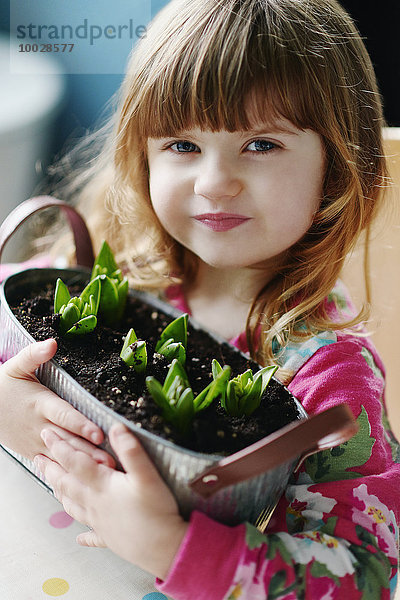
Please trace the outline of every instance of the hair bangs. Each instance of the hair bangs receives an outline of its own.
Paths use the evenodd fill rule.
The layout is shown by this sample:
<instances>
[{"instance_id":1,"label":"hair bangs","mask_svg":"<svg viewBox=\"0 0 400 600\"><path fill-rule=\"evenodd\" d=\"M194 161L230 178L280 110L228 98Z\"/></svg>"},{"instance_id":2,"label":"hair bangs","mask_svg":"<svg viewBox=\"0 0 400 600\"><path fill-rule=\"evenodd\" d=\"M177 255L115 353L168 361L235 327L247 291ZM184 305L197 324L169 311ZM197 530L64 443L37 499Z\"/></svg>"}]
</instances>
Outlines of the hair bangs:
<instances>
[{"instance_id":1,"label":"hair bangs","mask_svg":"<svg viewBox=\"0 0 400 600\"><path fill-rule=\"evenodd\" d=\"M233 131L249 129L255 122L273 123L281 116L302 127L306 125L304 106L309 105L301 96L302 84L298 66L287 60L287 49L283 48L275 36L270 34L264 13L255 11L254 4L246 3L254 9L252 13L245 11L242 4L232 1L225 8L221 5L193 28L192 22L190 36L186 30L184 19L179 30L158 44L158 49L144 68L146 72L138 97L136 130L142 139L153 137L167 137L185 129L197 127L214 131L221 130Z\"/></svg>"}]
</instances>

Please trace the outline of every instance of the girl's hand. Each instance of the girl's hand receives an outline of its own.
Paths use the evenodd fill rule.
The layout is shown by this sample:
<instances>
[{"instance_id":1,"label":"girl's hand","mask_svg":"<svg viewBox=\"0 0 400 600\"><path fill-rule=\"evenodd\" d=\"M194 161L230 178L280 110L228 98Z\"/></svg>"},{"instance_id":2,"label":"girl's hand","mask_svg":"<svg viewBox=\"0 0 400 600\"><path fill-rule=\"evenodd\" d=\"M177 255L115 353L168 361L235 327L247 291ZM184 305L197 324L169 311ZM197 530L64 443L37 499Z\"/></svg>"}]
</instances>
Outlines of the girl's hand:
<instances>
[{"instance_id":1,"label":"girl's hand","mask_svg":"<svg viewBox=\"0 0 400 600\"><path fill-rule=\"evenodd\" d=\"M78 521L91 527L92 531L80 535L77 539L79 544L87 546L106 546L121 557L161 578L165 579L174 557L186 532L187 525L179 515L176 501L138 441L123 425L114 425L110 431L110 442L126 472L117 471L105 465L96 463L89 455L75 448L48 429L42 432L46 445L57 462L42 456L35 457L37 465L53 488L58 499L62 502L67 513Z\"/></svg>"},{"instance_id":2,"label":"girl's hand","mask_svg":"<svg viewBox=\"0 0 400 600\"><path fill-rule=\"evenodd\" d=\"M101 443L104 437L101 429L76 410L68 403L39 383L34 372L40 365L53 357L57 349L57 342L51 339L46 341L31 344L0 366L0 443L29 459L40 453L50 455L40 435L43 428L48 427L56 432L64 439L68 439L73 446L90 454L96 461L114 465L112 457L94 445Z\"/></svg>"}]
</instances>

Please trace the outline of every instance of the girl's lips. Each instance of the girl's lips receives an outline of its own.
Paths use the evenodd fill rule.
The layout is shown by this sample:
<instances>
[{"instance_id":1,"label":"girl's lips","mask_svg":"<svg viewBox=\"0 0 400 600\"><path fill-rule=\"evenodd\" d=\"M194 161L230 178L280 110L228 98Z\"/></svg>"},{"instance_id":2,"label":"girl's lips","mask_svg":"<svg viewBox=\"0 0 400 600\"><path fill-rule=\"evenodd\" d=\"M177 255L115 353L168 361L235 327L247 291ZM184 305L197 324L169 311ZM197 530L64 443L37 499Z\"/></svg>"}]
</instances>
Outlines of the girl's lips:
<instances>
[{"instance_id":1,"label":"girl's lips","mask_svg":"<svg viewBox=\"0 0 400 600\"><path fill-rule=\"evenodd\" d=\"M193 218L206 226L214 231L227 231L236 227L240 225L249 220L249 217L244 216L239 214L221 213L208 213L204 214L197 215Z\"/></svg>"}]
</instances>

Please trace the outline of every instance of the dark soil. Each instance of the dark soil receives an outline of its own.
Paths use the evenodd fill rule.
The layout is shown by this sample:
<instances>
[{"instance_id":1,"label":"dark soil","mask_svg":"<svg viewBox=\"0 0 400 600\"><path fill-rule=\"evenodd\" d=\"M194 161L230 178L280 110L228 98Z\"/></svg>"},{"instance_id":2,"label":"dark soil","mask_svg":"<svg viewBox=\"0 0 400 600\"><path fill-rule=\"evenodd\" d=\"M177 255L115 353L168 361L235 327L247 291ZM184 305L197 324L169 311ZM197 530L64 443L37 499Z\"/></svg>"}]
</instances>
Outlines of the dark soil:
<instances>
[{"instance_id":1,"label":"dark soil","mask_svg":"<svg viewBox=\"0 0 400 600\"><path fill-rule=\"evenodd\" d=\"M30 297L11 306L17 318L34 338L39 341L52 337L58 341L58 350L55 357L56 362L85 388L103 403L137 425L187 448L197 451L230 454L262 438L299 417L297 407L290 393L276 380L272 380L267 388L260 406L250 417L229 417L217 402L196 416L190 435L186 439L164 421L159 408L148 393L145 384L145 376L138 375L119 358L123 338L132 326L135 330L138 338L146 340L148 352L148 367L145 375L153 375L163 382L169 366L165 358L153 352L160 332L172 318L133 297L129 297L123 324L112 329L99 322L95 332L72 340L63 338L58 334L58 316L52 313L54 285L44 290L33 290ZM200 392L211 380L211 362L214 357L222 364L230 364L233 376L251 367L255 373L258 367L226 343L220 344L205 332L192 327L189 323L186 370L194 392Z\"/></svg>"}]
</instances>

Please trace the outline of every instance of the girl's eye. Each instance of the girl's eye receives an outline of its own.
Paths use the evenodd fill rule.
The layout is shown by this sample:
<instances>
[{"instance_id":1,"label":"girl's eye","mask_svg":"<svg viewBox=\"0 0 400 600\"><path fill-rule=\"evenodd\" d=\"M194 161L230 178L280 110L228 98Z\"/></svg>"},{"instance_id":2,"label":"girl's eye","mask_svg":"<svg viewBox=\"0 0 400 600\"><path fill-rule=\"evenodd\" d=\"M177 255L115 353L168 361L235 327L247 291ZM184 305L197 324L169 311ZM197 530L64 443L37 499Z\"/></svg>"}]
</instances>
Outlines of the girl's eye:
<instances>
[{"instance_id":1,"label":"girl's eye","mask_svg":"<svg viewBox=\"0 0 400 600\"><path fill-rule=\"evenodd\" d=\"M184 140L182 141L178 141L170 145L170 148L175 151L181 153L185 153L200 152L200 150L198 146L197 146L191 142Z\"/></svg>"},{"instance_id":2,"label":"girl's eye","mask_svg":"<svg viewBox=\"0 0 400 600\"><path fill-rule=\"evenodd\" d=\"M258 139L251 142L247 145L246 150L248 151L261 153L266 152L268 152L278 147L273 143L267 140L262 139Z\"/></svg>"}]
</instances>

